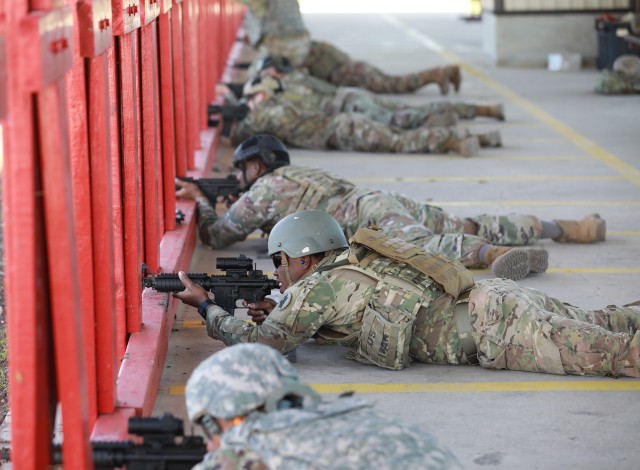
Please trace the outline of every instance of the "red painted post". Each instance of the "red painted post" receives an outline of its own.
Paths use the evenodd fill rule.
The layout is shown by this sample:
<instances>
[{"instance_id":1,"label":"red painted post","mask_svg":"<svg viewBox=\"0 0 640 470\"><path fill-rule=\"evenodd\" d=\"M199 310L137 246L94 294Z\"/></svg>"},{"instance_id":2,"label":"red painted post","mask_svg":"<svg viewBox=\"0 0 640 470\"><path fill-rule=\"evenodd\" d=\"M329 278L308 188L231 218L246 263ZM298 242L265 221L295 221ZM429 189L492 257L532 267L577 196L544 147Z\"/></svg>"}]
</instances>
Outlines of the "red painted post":
<instances>
[{"instance_id":1,"label":"red painted post","mask_svg":"<svg viewBox=\"0 0 640 470\"><path fill-rule=\"evenodd\" d=\"M141 266L144 241L142 237L143 228L141 199L142 195L141 158L141 140L139 124L139 80L137 71L138 53L138 44L137 31L140 27L140 15L137 0L127 0L127 4L120 0L112 0L113 31L116 47L116 55L119 59L119 82L115 85L119 88L116 94L119 98L118 107L122 111L118 128L121 129L120 139L122 151L121 159L122 175L122 217L124 257L124 277L127 332L139 331L141 323Z\"/></svg>"},{"instance_id":2,"label":"red painted post","mask_svg":"<svg viewBox=\"0 0 640 470\"><path fill-rule=\"evenodd\" d=\"M78 294L81 288L78 276L78 267L74 231L71 188L69 182L71 171L69 158L68 131L66 120L64 88L62 82L50 86L38 93L37 102L44 207L50 294L58 395L61 406L64 425L63 457L67 468L93 469L93 462L89 439L89 421L83 356L84 344L82 335L80 298ZM70 31L65 37L71 39Z\"/></svg>"},{"instance_id":3,"label":"red painted post","mask_svg":"<svg viewBox=\"0 0 640 470\"><path fill-rule=\"evenodd\" d=\"M184 60L185 94L186 135L187 153L187 168L190 169L194 168L194 160L195 150L200 147L199 139L198 112L199 108L198 103L198 90L197 65L196 61L198 56L196 44L197 32L197 21L195 9L196 0L183 0L183 7Z\"/></svg>"},{"instance_id":4,"label":"red painted post","mask_svg":"<svg viewBox=\"0 0 640 470\"><path fill-rule=\"evenodd\" d=\"M154 272L158 271L160 254L159 249L162 232L161 226L162 206L159 191L159 174L160 169L158 141L159 111L157 102L158 86L157 53L155 18L146 17L148 22L140 28L141 40L139 62L141 77L141 111L143 166L143 186L144 228L145 249L144 254L144 261Z\"/></svg>"},{"instance_id":5,"label":"red painted post","mask_svg":"<svg viewBox=\"0 0 640 470\"><path fill-rule=\"evenodd\" d=\"M109 76L108 80L109 90L109 120L111 159L112 213L113 223L112 229L114 237L114 271L115 305L116 324L118 329L116 337L117 353L118 358L124 357L128 337L127 332L125 263L124 246L123 207L123 196L121 172L120 168L122 160L120 145L120 131L121 117L118 105L119 90L117 73L118 67L116 60L116 51L113 46L105 52L108 63L107 68Z\"/></svg>"},{"instance_id":6,"label":"red painted post","mask_svg":"<svg viewBox=\"0 0 640 470\"><path fill-rule=\"evenodd\" d=\"M49 462L50 431L53 421L51 410L54 398L53 381L50 366L52 342L46 278L44 223L39 172L35 159L36 143L32 95L24 88L24 77L30 70L21 70L22 57L19 22L27 13L28 1L13 1L11 10L1 7L6 31L6 46L7 108L12 111L3 124L4 150L2 199L5 270L6 323L7 328L11 427L11 452L16 470L45 468Z\"/></svg>"},{"instance_id":7,"label":"red painted post","mask_svg":"<svg viewBox=\"0 0 640 470\"><path fill-rule=\"evenodd\" d=\"M173 94L174 100L175 122L176 156L176 174L179 176L186 176L187 168L187 145L186 122L185 108L186 104L185 93L185 73L183 35L183 4L182 0L175 0L175 4L172 11L171 31L172 35L173 53L173 77L174 89Z\"/></svg>"},{"instance_id":8,"label":"red painted post","mask_svg":"<svg viewBox=\"0 0 640 470\"><path fill-rule=\"evenodd\" d=\"M165 231L173 230L176 226L174 181L176 174L176 151L175 128L174 95L173 70L173 47L171 31L172 14L170 0L161 5L162 10L158 20L158 30L160 81L162 155L162 165L164 192L164 221Z\"/></svg>"}]
</instances>

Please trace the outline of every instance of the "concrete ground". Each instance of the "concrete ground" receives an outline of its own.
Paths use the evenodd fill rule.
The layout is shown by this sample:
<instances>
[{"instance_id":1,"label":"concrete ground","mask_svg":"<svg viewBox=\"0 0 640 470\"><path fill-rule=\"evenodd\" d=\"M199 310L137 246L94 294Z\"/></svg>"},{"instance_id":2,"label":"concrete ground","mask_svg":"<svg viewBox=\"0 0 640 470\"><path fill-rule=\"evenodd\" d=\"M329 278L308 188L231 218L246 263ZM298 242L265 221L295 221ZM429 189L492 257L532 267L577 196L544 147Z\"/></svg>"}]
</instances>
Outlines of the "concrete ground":
<instances>
[{"instance_id":1,"label":"concrete ground","mask_svg":"<svg viewBox=\"0 0 640 470\"><path fill-rule=\"evenodd\" d=\"M452 62L463 65L462 92L441 98L435 85L398 99L415 104L441 99L504 103L507 119L503 123L482 119L462 123L474 132L499 128L505 146L484 151L473 157L328 152L291 149L294 164L325 168L367 187L397 190L462 216L483 213L531 212L545 219L578 218L595 211L607 220L607 241L593 245L572 245L543 241L550 254L549 272L524 279L520 284L541 289L567 302L590 309L640 300L640 97L604 97L592 93L597 73L594 69L569 72L494 67L481 53L481 24L463 22L453 15L305 15L314 38L329 40L354 56L395 74ZM375 402L377 407L408 422L421 424L457 455L463 468L568 469L637 469L640 456L640 380L547 375L509 371L491 371L469 366L435 366L416 364L402 371L390 371L345 360L345 349L308 343L298 348L296 367L303 379L328 395L351 389ZM183 386L197 363L224 345L207 337L196 310L181 307L176 321L154 414L166 411L185 417ZM197 272L214 272L216 257L244 254L255 259L260 270L273 270L266 256L266 240L257 234L244 242L216 252L198 245L190 270ZM229 167L230 149L222 144L216 169L225 172ZM474 271L477 279L491 276L488 271Z\"/></svg>"}]
</instances>

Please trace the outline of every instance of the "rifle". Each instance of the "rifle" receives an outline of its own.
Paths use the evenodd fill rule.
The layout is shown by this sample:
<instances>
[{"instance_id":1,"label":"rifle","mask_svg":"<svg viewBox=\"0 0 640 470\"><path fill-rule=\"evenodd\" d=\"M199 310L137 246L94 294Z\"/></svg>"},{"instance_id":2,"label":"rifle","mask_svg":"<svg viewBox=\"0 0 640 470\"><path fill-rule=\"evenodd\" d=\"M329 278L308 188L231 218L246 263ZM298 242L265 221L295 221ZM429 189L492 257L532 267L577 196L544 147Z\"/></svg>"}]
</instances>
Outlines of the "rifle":
<instances>
[{"instance_id":1,"label":"rifle","mask_svg":"<svg viewBox=\"0 0 640 470\"><path fill-rule=\"evenodd\" d=\"M221 114L222 120L222 126L221 135L227 138L230 134L232 125L236 122L242 120L246 117L250 110L247 104L243 103L237 105L208 105L208 127L216 127L220 124L220 119L216 119L211 115Z\"/></svg>"},{"instance_id":2,"label":"rifle","mask_svg":"<svg viewBox=\"0 0 640 470\"><path fill-rule=\"evenodd\" d=\"M178 177L179 180L184 182L195 183L209 201L214 208L220 196L225 201L230 202L230 196L237 197L241 194L240 183L235 175L230 175L225 178L203 178L197 179L190 177ZM180 189L178 185L176 185L176 190Z\"/></svg>"},{"instance_id":3,"label":"rifle","mask_svg":"<svg viewBox=\"0 0 640 470\"><path fill-rule=\"evenodd\" d=\"M214 294L216 304L232 315L236 308L237 299L245 299L250 302L260 301L274 289L279 288L277 280L268 278L261 270L255 269L252 259L241 254L236 258L216 258L216 268L226 272L220 275L209 275L205 273L186 273L193 283L201 286ZM159 292L179 292L186 289L180 280L177 273L159 273L141 278L143 287L149 287ZM143 271L150 272L147 266L143 265Z\"/></svg>"},{"instance_id":4,"label":"rifle","mask_svg":"<svg viewBox=\"0 0 640 470\"><path fill-rule=\"evenodd\" d=\"M193 435L184 437L183 421L166 412L162 417L129 418L128 425L128 432L142 437L142 442L138 443L131 441L97 441L91 442L92 450L92 459L96 469L111 469L126 466L127 470L139 470L166 469L175 470L190 469L202 460L207 452L206 445L202 437ZM57 444L52 446L52 464L57 465L63 464L62 446ZM10 460L10 449L2 449L2 460Z\"/></svg>"}]
</instances>

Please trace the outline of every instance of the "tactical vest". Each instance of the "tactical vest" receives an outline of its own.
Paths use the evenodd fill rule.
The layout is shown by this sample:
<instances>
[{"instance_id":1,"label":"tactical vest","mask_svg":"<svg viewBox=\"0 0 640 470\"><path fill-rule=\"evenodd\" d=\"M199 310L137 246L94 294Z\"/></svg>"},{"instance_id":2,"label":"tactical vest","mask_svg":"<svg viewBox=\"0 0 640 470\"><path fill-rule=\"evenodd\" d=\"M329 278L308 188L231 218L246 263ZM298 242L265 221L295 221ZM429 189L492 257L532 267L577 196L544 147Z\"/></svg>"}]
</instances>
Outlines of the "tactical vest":
<instances>
[{"instance_id":1,"label":"tactical vest","mask_svg":"<svg viewBox=\"0 0 640 470\"><path fill-rule=\"evenodd\" d=\"M473 277L461 264L435 254L426 253L416 246L399 239L384 236L382 232L372 229L359 229L350 240L350 248L347 260L323 267L330 274L338 275L375 286L373 296L364 311L360 331L339 339L331 338L334 342L351 345L357 340L348 352L347 357L363 363L372 363L381 367L398 370L408 366L411 360L409 352L413 324L419 310L426 298L426 293L433 279L448 294L455 297L473 286ZM415 271L425 274L429 279L415 278ZM398 262L391 270L389 259ZM317 333L323 337L323 330ZM407 266L414 268L408 271Z\"/></svg>"},{"instance_id":2,"label":"tactical vest","mask_svg":"<svg viewBox=\"0 0 640 470\"><path fill-rule=\"evenodd\" d=\"M291 201L291 213L302 210L315 209L322 210L332 214L348 196L349 197L356 188L351 182L337 177L320 170L303 167L286 166L275 170L274 173L294 182L300 186L300 196L296 199Z\"/></svg>"}]
</instances>

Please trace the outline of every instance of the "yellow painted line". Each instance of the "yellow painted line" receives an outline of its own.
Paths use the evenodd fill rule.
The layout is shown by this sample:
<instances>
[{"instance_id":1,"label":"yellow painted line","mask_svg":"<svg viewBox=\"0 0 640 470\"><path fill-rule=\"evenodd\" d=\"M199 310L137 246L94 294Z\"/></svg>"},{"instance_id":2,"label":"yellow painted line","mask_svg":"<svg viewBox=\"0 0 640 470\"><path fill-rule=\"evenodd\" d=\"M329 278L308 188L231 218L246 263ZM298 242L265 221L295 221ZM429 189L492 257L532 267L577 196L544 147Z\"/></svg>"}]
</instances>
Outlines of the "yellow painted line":
<instances>
[{"instance_id":1,"label":"yellow painted line","mask_svg":"<svg viewBox=\"0 0 640 470\"><path fill-rule=\"evenodd\" d=\"M559 181L568 182L575 181L579 182L592 181L619 181L624 179L620 176L606 176L602 175L592 176L580 176L544 175L536 176L532 175L526 176L520 176L506 175L504 176L437 176L415 177L380 177L358 178L352 178L351 181L355 183L369 182L382 183L394 183L401 182L405 183L442 182L465 182L488 181L513 182L542 181Z\"/></svg>"},{"instance_id":2,"label":"yellow painted line","mask_svg":"<svg viewBox=\"0 0 640 470\"><path fill-rule=\"evenodd\" d=\"M565 274L640 274L640 268L609 267L605 268L586 268L566 267L564 268L548 268L546 273ZM474 275L490 273L490 269L469 269Z\"/></svg>"},{"instance_id":3,"label":"yellow painted line","mask_svg":"<svg viewBox=\"0 0 640 470\"><path fill-rule=\"evenodd\" d=\"M428 48L437 53L449 62L460 64L464 71L513 103L517 104L527 112L542 122L591 156L613 169L629 181L640 186L640 170L625 162L588 139L559 120L550 115L534 104L506 87L495 81L482 71L462 61L458 56L448 51L437 43L392 15L382 15L388 22L397 27L416 39Z\"/></svg>"},{"instance_id":4,"label":"yellow painted line","mask_svg":"<svg viewBox=\"0 0 640 470\"><path fill-rule=\"evenodd\" d=\"M182 322L182 327L185 328L204 328L205 324L203 320L186 320Z\"/></svg>"},{"instance_id":5,"label":"yellow painted line","mask_svg":"<svg viewBox=\"0 0 640 470\"><path fill-rule=\"evenodd\" d=\"M621 380L605 379L600 381L586 380L567 381L497 382L445 383L398 384L311 384L312 388L319 393L330 394L336 394L351 391L361 394L374 393L394 394L399 393L451 393L506 392L538 392L561 391L640 391L640 380L626 379ZM169 394L175 396L184 395L185 386L169 386Z\"/></svg>"},{"instance_id":6,"label":"yellow painted line","mask_svg":"<svg viewBox=\"0 0 640 470\"><path fill-rule=\"evenodd\" d=\"M560 201L556 200L542 201L538 200L530 201L505 200L487 201L481 201L475 200L473 201L427 201L430 205L441 206L490 206L494 205L503 206L640 206L640 201Z\"/></svg>"},{"instance_id":7,"label":"yellow painted line","mask_svg":"<svg viewBox=\"0 0 640 470\"><path fill-rule=\"evenodd\" d=\"M607 230L606 236L640 236L640 231L613 231Z\"/></svg>"}]
</instances>

